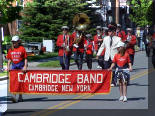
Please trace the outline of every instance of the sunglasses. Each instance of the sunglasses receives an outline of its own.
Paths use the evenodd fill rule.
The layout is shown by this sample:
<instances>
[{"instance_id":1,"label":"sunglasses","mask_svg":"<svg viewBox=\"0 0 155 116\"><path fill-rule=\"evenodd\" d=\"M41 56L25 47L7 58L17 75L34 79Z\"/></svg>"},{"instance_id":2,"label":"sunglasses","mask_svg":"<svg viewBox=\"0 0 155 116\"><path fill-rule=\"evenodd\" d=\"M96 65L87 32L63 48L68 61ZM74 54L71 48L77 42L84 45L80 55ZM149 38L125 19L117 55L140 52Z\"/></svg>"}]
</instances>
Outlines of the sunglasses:
<instances>
[{"instance_id":1,"label":"sunglasses","mask_svg":"<svg viewBox=\"0 0 155 116\"><path fill-rule=\"evenodd\" d=\"M17 41L12 41L12 43L17 43Z\"/></svg>"},{"instance_id":2,"label":"sunglasses","mask_svg":"<svg viewBox=\"0 0 155 116\"><path fill-rule=\"evenodd\" d=\"M62 29L68 31L68 29L66 28Z\"/></svg>"}]
</instances>

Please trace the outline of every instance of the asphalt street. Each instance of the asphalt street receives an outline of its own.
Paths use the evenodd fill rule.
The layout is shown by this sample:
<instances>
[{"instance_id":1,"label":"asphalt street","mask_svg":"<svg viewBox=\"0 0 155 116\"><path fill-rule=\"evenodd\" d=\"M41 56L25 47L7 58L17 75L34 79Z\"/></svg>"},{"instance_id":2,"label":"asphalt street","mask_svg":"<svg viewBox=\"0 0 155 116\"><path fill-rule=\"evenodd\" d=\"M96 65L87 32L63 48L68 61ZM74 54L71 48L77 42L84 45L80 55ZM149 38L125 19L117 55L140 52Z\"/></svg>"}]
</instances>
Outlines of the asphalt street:
<instances>
[{"instance_id":1,"label":"asphalt street","mask_svg":"<svg viewBox=\"0 0 155 116\"><path fill-rule=\"evenodd\" d=\"M114 87L111 88L111 90L110 94L106 95L54 95L24 95L24 102L14 103L11 102L10 99L11 94L8 91L8 95L5 94L0 96L3 98L7 97L8 101L1 101L1 104L9 104L7 105L8 111L3 115L10 116L52 116L50 115L55 114L59 115L64 109L70 109L72 110L77 109L75 110L84 109L92 110L95 109L128 109L148 109L148 86L149 88L148 79L148 74L153 72L153 70L151 67L148 71L148 59L144 51L139 51L141 52L136 52L134 65L133 68L134 69L131 73L131 79L130 84L128 87L128 91L127 95L128 99L128 102L122 102L118 101L119 97L119 93L118 86ZM3 83L0 87L3 86L3 90L3 91L6 90L6 81L0 82ZM93 62L93 69L96 70L97 64L97 62ZM74 65L69 68L76 70L78 66ZM84 62L83 69L87 70L86 62L85 64ZM29 67L29 69L41 69L37 67L36 67ZM52 70L54 68L41 68L43 69L48 69ZM61 68L56 68L57 70L61 70ZM2 89L0 89L1 92L2 90ZM48 109L50 110L45 110Z\"/></svg>"}]
</instances>

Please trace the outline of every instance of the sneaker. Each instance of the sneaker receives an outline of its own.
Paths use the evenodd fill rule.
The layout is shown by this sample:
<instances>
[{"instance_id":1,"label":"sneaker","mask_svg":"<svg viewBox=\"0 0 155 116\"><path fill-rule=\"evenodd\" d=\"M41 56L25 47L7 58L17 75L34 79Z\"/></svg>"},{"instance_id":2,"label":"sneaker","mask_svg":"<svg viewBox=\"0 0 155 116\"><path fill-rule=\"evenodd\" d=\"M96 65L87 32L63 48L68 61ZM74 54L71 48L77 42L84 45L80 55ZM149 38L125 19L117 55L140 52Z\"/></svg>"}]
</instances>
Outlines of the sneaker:
<instances>
[{"instance_id":1,"label":"sneaker","mask_svg":"<svg viewBox=\"0 0 155 116\"><path fill-rule=\"evenodd\" d=\"M23 102L23 98L21 94L20 93L18 100L18 102Z\"/></svg>"},{"instance_id":2,"label":"sneaker","mask_svg":"<svg viewBox=\"0 0 155 116\"><path fill-rule=\"evenodd\" d=\"M103 68L102 67L98 65L97 68L99 69Z\"/></svg>"},{"instance_id":3,"label":"sneaker","mask_svg":"<svg viewBox=\"0 0 155 116\"><path fill-rule=\"evenodd\" d=\"M122 95L119 99L119 101L123 101L124 97Z\"/></svg>"},{"instance_id":4,"label":"sneaker","mask_svg":"<svg viewBox=\"0 0 155 116\"><path fill-rule=\"evenodd\" d=\"M112 83L111 86L112 87L116 86Z\"/></svg>"},{"instance_id":5,"label":"sneaker","mask_svg":"<svg viewBox=\"0 0 155 116\"><path fill-rule=\"evenodd\" d=\"M11 97L11 101L14 103L17 103L18 102L16 98L15 97Z\"/></svg>"},{"instance_id":6,"label":"sneaker","mask_svg":"<svg viewBox=\"0 0 155 116\"><path fill-rule=\"evenodd\" d=\"M20 99L19 97L18 102L23 102L24 101L21 97Z\"/></svg>"},{"instance_id":7,"label":"sneaker","mask_svg":"<svg viewBox=\"0 0 155 116\"><path fill-rule=\"evenodd\" d=\"M128 97L124 96L123 102L127 102L127 98Z\"/></svg>"}]
</instances>

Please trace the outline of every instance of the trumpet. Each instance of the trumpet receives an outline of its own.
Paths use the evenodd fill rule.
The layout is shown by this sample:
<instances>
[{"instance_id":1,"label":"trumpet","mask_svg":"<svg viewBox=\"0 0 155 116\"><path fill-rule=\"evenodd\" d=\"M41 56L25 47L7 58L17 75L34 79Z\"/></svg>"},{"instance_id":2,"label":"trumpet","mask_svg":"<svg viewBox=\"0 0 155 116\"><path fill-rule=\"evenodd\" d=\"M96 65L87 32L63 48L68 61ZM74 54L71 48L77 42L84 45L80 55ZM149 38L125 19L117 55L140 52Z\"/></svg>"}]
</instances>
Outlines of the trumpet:
<instances>
[{"instance_id":1,"label":"trumpet","mask_svg":"<svg viewBox=\"0 0 155 116\"><path fill-rule=\"evenodd\" d=\"M70 50L69 45L69 35L67 38L67 42L66 47L65 47L67 52L71 51Z\"/></svg>"},{"instance_id":2,"label":"trumpet","mask_svg":"<svg viewBox=\"0 0 155 116\"><path fill-rule=\"evenodd\" d=\"M65 49L68 53L70 51L69 44L69 37L68 35L67 40L64 39L64 42L62 47L64 48L64 51ZM66 36L65 34L64 38L65 36Z\"/></svg>"},{"instance_id":3,"label":"trumpet","mask_svg":"<svg viewBox=\"0 0 155 116\"><path fill-rule=\"evenodd\" d=\"M74 41L72 42L75 44L81 43L80 42L82 38L82 32L81 34L77 33L76 32L76 37Z\"/></svg>"}]
</instances>

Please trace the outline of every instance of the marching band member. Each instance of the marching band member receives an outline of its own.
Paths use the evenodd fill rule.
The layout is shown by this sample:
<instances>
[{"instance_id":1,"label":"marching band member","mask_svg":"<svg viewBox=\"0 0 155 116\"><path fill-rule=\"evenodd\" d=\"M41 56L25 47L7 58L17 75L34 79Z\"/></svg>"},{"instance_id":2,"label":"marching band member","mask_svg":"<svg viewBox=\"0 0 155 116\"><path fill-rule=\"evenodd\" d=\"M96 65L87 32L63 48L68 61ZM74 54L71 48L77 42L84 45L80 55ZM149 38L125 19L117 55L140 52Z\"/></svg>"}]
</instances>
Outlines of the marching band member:
<instances>
[{"instance_id":1,"label":"marching band member","mask_svg":"<svg viewBox=\"0 0 155 116\"><path fill-rule=\"evenodd\" d=\"M62 70L69 70L70 62L70 57L72 53L71 51L72 49L72 40L68 33L69 28L67 27L69 26L62 26L63 34L62 34L58 36L56 44L59 48L59 54L58 52L60 64L62 68Z\"/></svg>"},{"instance_id":2,"label":"marching band member","mask_svg":"<svg viewBox=\"0 0 155 116\"><path fill-rule=\"evenodd\" d=\"M24 47L20 45L21 41L20 42L19 36L13 36L11 42L12 40L12 47L13 48L9 49L7 56L8 61L7 68L8 72L10 69L10 65L12 64L11 70L12 68L12 70L17 69L21 69L25 72L27 69L27 55L26 51ZM18 102L22 102L23 100L22 94L19 94L19 97L17 102L16 95L14 95L12 96L12 100L14 103Z\"/></svg>"},{"instance_id":3,"label":"marching band member","mask_svg":"<svg viewBox=\"0 0 155 116\"><path fill-rule=\"evenodd\" d=\"M124 43L125 41L126 47L126 52L129 54L131 62L132 66L134 62L134 57L135 51L134 47L136 44L136 36L134 35L132 35L132 29L131 28L127 28L127 33Z\"/></svg>"},{"instance_id":4,"label":"marching band member","mask_svg":"<svg viewBox=\"0 0 155 116\"><path fill-rule=\"evenodd\" d=\"M102 33L102 27L101 26L97 26L96 29L97 34L94 36L94 43L95 51L94 50L95 54L99 51L98 50L100 47L103 41L103 37L104 35ZM98 60L98 64L97 68L101 68L104 69L104 62L103 64L104 60L104 50L100 56L99 56Z\"/></svg>"},{"instance_id":5,"label":"marching band member","mask_svg":"<svg viewBox=\"0 0 155 116\"><path fill-rule=\"evenodd\" d=\"M103 27L103 38L106 36L108 36L108 27Z\"/></svg>"},{"instance_id":6,"label":"marching band member","mask_svg":"<svg viewBox=\"0 0 155 116\"><path fill-rule=\"evenodd\" d=\"M119 24L117 24L116 35L121 38L122 42L126 41L125 40L126 35L125 31L121 29L121 25Z\"/></svg>"},{"instance_id":7,"label":"marching band member","mask_svg":"<svg viewBox=\"0 0 155 116\"><path fill-rule=\"evenodd\" d=\"M76 30L76 31L72 33L73 45L73 50L75 63L76 63L79 70L82 70L83 61L84 51L84 43L85 37L82 31L78 30Z\"/></svg>"},{"instance_id":8,"label":"marching band member","mask_svg":"<svg viewBox=\"0 0 155 116\"><path fill-rule=\"evenodd\" d=\"M92 36L91 34L87 34L86 37L86 39L84 45L86 53L86 60L88 68L89 69L91 70L92 69L92 65L93 51L93 46L94 48Z\"/></svg>"}]
</instances>

